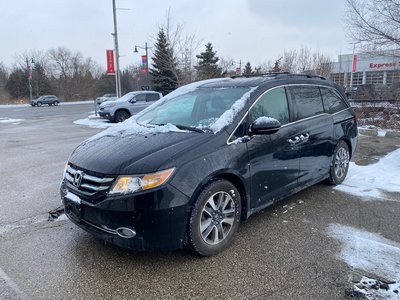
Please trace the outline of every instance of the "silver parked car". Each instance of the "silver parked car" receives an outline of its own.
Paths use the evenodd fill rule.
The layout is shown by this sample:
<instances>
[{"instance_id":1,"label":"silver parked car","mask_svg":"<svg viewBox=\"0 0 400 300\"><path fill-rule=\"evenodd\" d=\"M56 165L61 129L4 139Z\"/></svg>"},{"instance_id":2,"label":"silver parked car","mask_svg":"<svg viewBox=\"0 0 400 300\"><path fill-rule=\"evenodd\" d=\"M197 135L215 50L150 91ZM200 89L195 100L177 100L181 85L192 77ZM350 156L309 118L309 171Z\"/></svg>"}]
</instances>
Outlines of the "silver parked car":
<instances>
[{"instance_id":1,"label":"silver parked car","mask_svg":"<svg viewBox=\"0 0 400 300\"><path fill-rule=\"evenodd\" d=\"M104 94L103 96L96 98L96 103L99 105L104 102L112 100L116 100L118 97L117 98L116 94Z\"/></svg>"},{"instance_id":2,"label":"silver parked car","mask_svg":"<svg viewBox=\"0 0 400 300\"><path fill-rule=\"evenodd\" d=\"M108 101L100 105L100 110L99 112L100 116L116 122L122 122L133 115L149 105L153 102L158 100L162 97L161 93L153 91L137 91L128 93L116 100L112 101Z\"/></svg>"},{"instance_id":3,"label":"silver parked car","mask_svg":"<svg viewBox=\"0 0 400 300\"><path fill-rule=\"evenodd\" d=\"M44 104L49 105L49 106L53 105L57 106L59 103L60 102L58 97L54 95L43 95L45 96L40 96L40 97L31 101L31 105L32 107L37 106L41 106Z\"/></svg>"}]
</instances>

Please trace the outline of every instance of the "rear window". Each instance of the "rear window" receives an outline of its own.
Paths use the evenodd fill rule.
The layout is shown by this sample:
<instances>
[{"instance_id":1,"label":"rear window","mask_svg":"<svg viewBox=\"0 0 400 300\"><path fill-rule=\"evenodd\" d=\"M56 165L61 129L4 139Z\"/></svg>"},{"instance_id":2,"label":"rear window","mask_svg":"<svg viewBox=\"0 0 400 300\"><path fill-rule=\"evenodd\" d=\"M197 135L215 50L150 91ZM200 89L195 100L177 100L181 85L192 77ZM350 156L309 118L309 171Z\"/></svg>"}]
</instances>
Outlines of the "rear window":
<instances>
[{"instance_id":1,"label":"rear window","mask_svg":"<svg viewBox=\"0 0 400 300\"><path fill-rule=\"evenodd\" d=\"M324 110L321 96L319 88L315 86L290 86L289 89L291 98L294 105L294 120L298 120L314 116L319 114L324 113Z\"/></svg>"},{"instance_id":2,"label":"rear window","mask_svg":"<svg viewBox=\"0 0 400 300\"><path fill-rule=\"evenodd\" d=\"M155 101L160 99L160 95L156 93L148 93L150 94L146 94L146 101Z\"/></svg>"},{"instance_id":3,"label":"rear window","mask_svg":"<svg viewBox=\"0 0 400 300\"><path fill-rule=\"evenodd\" d=\"M324 106L325 112L332 114L338 112L347 108L348 107L344 100L333 90L328 88L320 88Z\"/></svg>"}]
</instances>

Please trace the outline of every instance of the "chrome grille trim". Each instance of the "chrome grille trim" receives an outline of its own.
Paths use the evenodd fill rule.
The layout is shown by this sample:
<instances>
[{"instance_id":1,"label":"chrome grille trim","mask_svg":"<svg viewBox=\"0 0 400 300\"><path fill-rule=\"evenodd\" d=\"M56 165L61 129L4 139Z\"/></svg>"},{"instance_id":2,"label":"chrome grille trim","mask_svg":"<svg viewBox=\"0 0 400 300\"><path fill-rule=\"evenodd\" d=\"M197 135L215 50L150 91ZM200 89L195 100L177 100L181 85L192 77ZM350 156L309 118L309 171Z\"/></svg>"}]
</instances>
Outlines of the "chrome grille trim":
<instances>
[{"instance_id":1,"label":"chrome grille trim","mask_svg":"<svg viewBox=\"0 0 400 300\"><path fill-rule=\"evenodd\" d=\"M75 168L73 165L68 164L65 174L65 178L71 188L76 191L87 196L94 196L99 193L103 193L109 190L113 181L115 180L115 178L109 177L100 177L87 174L86 172L90 172L83 169L83 170ZM82 175L82 180L79 186L74 186L74 177L79 171Z\"/></svg>"}]
</instances>

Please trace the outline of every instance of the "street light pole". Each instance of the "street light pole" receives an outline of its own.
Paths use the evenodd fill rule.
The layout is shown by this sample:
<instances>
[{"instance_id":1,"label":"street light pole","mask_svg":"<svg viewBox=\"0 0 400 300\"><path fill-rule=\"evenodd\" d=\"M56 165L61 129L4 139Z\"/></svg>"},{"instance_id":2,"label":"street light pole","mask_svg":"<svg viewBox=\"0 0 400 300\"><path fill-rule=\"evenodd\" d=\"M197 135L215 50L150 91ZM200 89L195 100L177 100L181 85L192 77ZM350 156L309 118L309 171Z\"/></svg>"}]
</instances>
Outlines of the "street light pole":
<instances>
[{"instance_id":1,"label":"street light pole","mask_svg":"<svg viewBox=\"0 0 400 300\"><path fill-rule=\"evenodd\" d=\"M148 49L150 49L153 47L148 47L147 42L145 42L145 47L143 47L135 45L134 53L138 53L137 47L145 50L146 58L146 76L146 84L149 85L149 68L149 64Z\"/></svg>"},{"instance_id":2,"label":"street light pole","mask_svg":"<svg viewBox=\"0 0 400 300\"><path fill-rule=\"evenodd\" d=\"M120 77L119 58L119 52L118 41L117 26L116 9L115 0L112 0L113 6L113 12L114 30L114 34L113 32L115 47L116 69L116 93L118 98L121 97L121 82Z\"/></svg>"},{"instance_id":3,"label":"street light pole","mask_svg":"<svg viewBox=\"0 0 400 300\"><path fill-rule=\"evenodd\" d=\"M32 75L32 67L30 66L28 58L26 58L27 69L28 75L27 73L28 77L29 91L30 102L32 102L32 87L31 83Z\"/></svg>"}]
</instances>

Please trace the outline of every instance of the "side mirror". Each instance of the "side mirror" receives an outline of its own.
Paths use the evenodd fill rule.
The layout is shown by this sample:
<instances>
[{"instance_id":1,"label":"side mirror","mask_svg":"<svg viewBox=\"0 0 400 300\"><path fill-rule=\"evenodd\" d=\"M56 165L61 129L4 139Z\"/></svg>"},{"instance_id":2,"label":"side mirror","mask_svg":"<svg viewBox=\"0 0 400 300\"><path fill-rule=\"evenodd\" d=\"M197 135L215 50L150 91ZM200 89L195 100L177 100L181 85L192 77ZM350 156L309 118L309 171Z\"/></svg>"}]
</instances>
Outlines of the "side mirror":
<instances>
[{"instance_id":1,"label":"side mirror","mask_svg":"<svg viewBox=\"0 0 400 300\"><path fill-rule=\"evenodd\" d=\"M254 135L272 134L277 132L281 126L281 123L277 120L273 118L264 116L258 118L251 124L250 128L250 132L253 136Z\"/></svg>"},{"instance_id":2,"label":"side mirror","mask_svg":"<svg viewBox=\"0 0 400 300\"><path fill-rule=\"evenodd\" d=\"M130 100L128 101L133 104L137 102L136 101L135 98L133 98Z\"/></svg>"}]
</instances>

